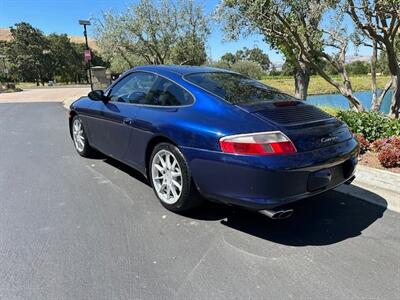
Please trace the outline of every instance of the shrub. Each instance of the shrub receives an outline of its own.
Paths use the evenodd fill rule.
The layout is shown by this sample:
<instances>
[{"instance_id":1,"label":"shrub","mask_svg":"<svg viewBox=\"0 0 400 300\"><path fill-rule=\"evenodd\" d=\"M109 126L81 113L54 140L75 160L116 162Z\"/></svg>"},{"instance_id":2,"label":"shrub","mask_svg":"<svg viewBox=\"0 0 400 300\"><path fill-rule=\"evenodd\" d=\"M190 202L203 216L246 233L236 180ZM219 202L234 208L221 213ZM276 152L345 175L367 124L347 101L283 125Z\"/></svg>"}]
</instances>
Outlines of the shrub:
<instances>
[{"instance_id":1,"label":"shrub","mask_svg":"<svg viewBox=\"0 0 400 300\"><path fill-rule=\"evenodd\" d=\"M380 162L384 167L388 168L400 166L400 137L396 136L391 137L377 140L372 143L371 147L373 150L378 152L378 158Z\"/></svg>"},{"instance_id":2,"label":"shrub","mask_svg":"<svg viewBox=\"0 0 400 300\"><path fill-rule=\"evenodd\" d=\"M249 77L253 79L261 79L261 78L264 74L264 72L260 64L257 63L252 61L243 60L239 60L232 65L231 68L234 71L240 73Z\"/></svg>"},{"instance_id":3,"label":"shrub","mask_svg":"<svg viewBox=\"0 0 400 300\"><path fill-rule=\"evenodd\" d=\"M388 145L383 146L379 152L378 154L378 158L382 166L386 167L387 168L391 168L395 167L400 166L400 148L396 147L395 146L391 144L386 144Z\"/></svg>"},{"instance_id":4,"label":"shrub","mask_svg":"<svg viewBox=\"0 0 400 300\"><path fill-rule=\"evenodd\" d=\"M358 140L360 147L360 153L363 154L369 150L370 144L365 138L362 134L357 134L356 137L357 141Z\"/></svg>"},{"instance_id":5,"label":"shrub","mask_svg":"<svg viewBox=\"0 0 400 300\"><path fill-rule=\"evenodd\" d=\"M377 112L356 112L349 110L342 110L337 113L337 117L347 124L352 132L356 134L362 134L369 142L374 141L378 139L386 138L392 136L400 136L400 119L391 119Z\"/></svg>"},{"instance_id":6,"label":"shrub","mask_svg":"<svg viewBox=\"0 0 400 300\"><path fill-rule=\"evenodd\" d=\"M378 139L376 140L370 144L370 150L374 152L379 152L382 147L385 143L385 140L387 139Z\"/></svg>"},{"instance_id":7,"label":"shrub","mask_svg":"<svg viewBox=\"0 0 400 300\"><path fill-rule=\"evenodd\" d=\"M374 151L375 152L379 152L384 146L391 145L399 149L400 149L400 137L396 136L392 136L392 137L382 139L378 139L374 141L374 142L370 144L370 150Z\"/></svg>"},{"instance_id":8,"label":"shrub","mask_svg":"<svg viewBox=\"0 0 400 300\"><path fill-rule=\"evenodd\" d=\"M400 136L393 136L386 139L386 143L390 144L399 149L400 149Z\"/></svg>"},{"instance_id":9,"label":"shrub","mask_svg":"<svg viewBox=\"0 0 400 300\"><path fill-rule=\"evenodd\" d=\"M223 69L230 70L231 67L229 63L223 60L218 60L220 61L213 62L207 65L211 67Z\"/></svg>"}]
</instances>

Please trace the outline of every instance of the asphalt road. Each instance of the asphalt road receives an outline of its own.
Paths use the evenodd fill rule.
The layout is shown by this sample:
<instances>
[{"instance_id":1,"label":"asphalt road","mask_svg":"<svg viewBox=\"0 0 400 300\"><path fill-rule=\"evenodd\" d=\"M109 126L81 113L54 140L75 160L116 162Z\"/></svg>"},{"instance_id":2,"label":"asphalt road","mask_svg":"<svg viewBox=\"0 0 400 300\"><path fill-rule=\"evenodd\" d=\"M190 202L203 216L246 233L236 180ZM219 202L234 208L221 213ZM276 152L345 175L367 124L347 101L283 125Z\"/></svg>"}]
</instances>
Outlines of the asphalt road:
<instances>
[{"instance_id":1,"label":"asphalt road","mask_svg":"<svg viewBox=\"0 0 400 300\"><path fill-rule=\"evenodd\" d=\"M384 209L335 192L331 192L298 203L293 218L283 221L272 221L261 215L219 205L210 204L188 216L177 215L163 209L144 179L135 171L105 157L85 159L78 156L68 135L66 112L60 103L27 103L23 104L0 104L0 299L329 299L400 299L400 215Z\"/></svg>"}]
</instances>

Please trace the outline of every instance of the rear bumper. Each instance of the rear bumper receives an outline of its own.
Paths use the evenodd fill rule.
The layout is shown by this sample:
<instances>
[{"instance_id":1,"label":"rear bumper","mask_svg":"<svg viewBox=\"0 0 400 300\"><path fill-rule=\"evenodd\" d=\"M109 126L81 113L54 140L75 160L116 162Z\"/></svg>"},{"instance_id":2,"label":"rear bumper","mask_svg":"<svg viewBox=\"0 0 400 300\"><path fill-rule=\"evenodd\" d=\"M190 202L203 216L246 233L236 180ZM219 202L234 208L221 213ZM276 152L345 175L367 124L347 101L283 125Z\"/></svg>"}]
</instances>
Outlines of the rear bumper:
<instances>
[{"instance_id":1,"label":"rear bumper","mask_svg":"<svg viewBox=\"0 0 400 300\"><path fill-rule=\"evenodd\" d=\"M182 147L182 151L189 163L193 178L200 192L208 198L218 200L225 203L237 205L256 210L270 209L296 201L331 189L349 180L353 175L355 166L357 162L358 142L352 139L342 143L313 151L283 156L256 156L234 155L213 151Z\"/></svg>"}]
</instances>

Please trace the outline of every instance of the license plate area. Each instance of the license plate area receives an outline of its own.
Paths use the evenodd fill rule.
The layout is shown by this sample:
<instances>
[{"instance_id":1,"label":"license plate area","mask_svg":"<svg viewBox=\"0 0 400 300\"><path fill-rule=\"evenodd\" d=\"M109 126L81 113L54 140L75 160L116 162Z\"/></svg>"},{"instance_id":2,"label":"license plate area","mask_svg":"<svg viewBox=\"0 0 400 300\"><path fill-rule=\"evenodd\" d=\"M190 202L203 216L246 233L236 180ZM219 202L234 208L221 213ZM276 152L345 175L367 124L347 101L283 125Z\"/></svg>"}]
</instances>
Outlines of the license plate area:
<instances>
[{"instance_id":1,"label":"license plate area","mask_svg":"<svg viewBox=\"0 0 400 300\"><path fill-rule=\"evenodd\" d=\"M327 169L322 169L318 171L311 173L308 178L307 189L310 192L312 192L323 189L329 186L331 182L332 178L332 168L325 168Z\"/></svg>"},{"instance_id":2,"label":"license plate area","mask_svg":"<svg viewBox=\"0 0 400 300\"><path fill-rule=\"evenodd\" d=\"M333 186L335 186L339 184L352 176L354 170L357 163L357 158L352 158L340 164L333 166L329 168L325 168L311 173L308 178L307 187L308 192L314 192L320 190Z\"/></svg>"}]
</instances>

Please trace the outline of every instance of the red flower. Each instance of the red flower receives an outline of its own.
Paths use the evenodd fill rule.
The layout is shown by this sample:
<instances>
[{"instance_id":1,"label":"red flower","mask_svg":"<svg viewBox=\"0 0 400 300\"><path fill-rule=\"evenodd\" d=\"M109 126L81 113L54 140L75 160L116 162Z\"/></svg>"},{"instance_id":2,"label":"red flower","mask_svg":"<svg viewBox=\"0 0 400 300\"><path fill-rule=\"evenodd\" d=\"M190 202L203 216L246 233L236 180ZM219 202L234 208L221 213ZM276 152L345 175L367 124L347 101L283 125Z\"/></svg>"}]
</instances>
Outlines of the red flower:
<instances>
[{"instance_id":1,"label":"red flower","mask_svg":"<svg viewBox=\"0 0 400 300\"><path fill-rule=\"evenodd\" d=\"M357 141L358 140L360 147L360 154L363 154L369 150L370 144L365 138L362 134L357 134L356 137Z\"/></svg>"}]
</instances>

